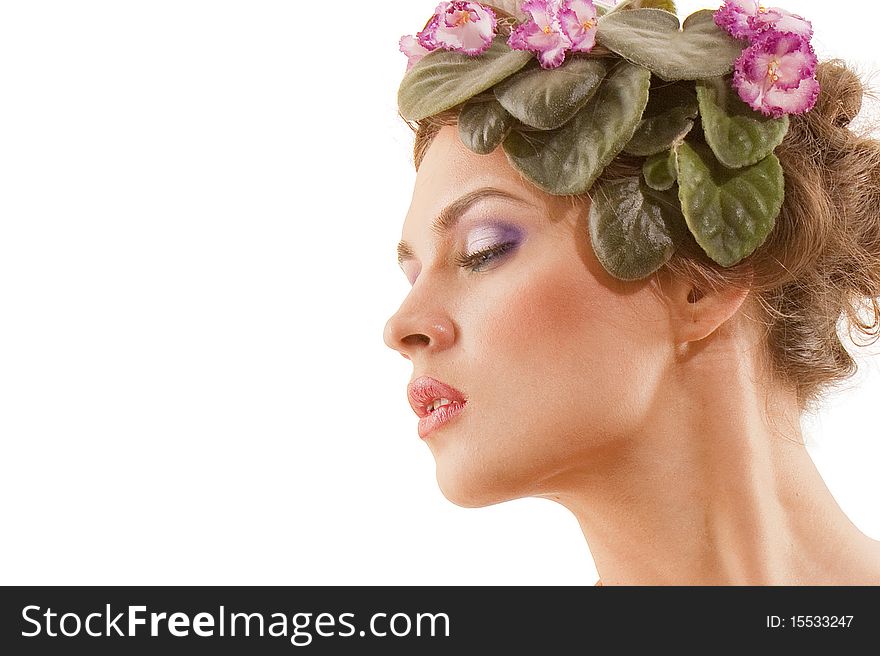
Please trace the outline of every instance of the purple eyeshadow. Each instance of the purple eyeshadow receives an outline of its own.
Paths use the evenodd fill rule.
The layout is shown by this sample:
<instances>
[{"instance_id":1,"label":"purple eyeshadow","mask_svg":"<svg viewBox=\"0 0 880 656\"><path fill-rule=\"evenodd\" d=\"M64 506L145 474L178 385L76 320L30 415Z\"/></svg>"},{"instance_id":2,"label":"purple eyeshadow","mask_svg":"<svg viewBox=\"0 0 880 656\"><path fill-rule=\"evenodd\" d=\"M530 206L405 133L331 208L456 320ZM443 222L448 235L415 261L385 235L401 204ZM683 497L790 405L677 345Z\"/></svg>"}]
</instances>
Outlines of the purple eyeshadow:
<instances>
[{"instance_id":1,"label":"purple eyeshadow","mask_svg":"<svg viewBox=\"0 0 880 656\"><path fill-rule=\"evenodd\" d=\"M491 223L476 227L468 233L466 244L466 251L471 254L493 246L508 243L512 243L517 245L523 241L524 235L524 231L516 225L505 223Z\"/></svg>"}]
</instances>

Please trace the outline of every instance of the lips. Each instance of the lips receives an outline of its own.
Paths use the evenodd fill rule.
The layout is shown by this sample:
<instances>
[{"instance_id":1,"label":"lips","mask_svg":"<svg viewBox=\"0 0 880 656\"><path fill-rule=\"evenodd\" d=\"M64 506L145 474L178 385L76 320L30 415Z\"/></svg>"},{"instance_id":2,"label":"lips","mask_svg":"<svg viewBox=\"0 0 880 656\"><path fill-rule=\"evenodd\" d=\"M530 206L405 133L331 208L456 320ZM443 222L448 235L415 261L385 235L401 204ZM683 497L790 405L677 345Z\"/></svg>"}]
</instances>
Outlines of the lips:
<instances>
[{"instance_id":1,"label":"lips","mask_svg":"<svg viewBox=\"0 0 880 656\"><path fill-rule=\"evenodd\" d=\"M467 402L463 394L454 388L428 376L422 376L411 381L408 387L408 397L411 406L420 419L418 427L419 436L423 438L461 413ZM433 410L429 409L434 402L444 398L450 402Z\"/></svg>"}]
</instances>

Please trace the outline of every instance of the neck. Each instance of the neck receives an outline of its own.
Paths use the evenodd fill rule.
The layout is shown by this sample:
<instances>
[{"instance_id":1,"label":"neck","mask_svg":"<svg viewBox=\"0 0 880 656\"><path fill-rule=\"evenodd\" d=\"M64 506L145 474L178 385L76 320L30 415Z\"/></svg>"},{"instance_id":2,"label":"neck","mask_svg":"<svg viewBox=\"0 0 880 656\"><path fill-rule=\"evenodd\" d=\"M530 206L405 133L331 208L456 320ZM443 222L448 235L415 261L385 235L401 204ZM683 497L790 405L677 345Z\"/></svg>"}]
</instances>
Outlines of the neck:
<instances>
[{"instance_id":1,"label":"neck","mask_svg":"<svg viewBox=\"0 0 880 656\"><path fill-rule=\"evenodd\" d=\"M835 502L803 444L795 395L779 392L768 398L754 382L759 365L744 357L731 357L730 344L708 346L663 381L656 405L639 430L590 455L582 467L571 469L547 485L553 492L539 495L560 502L575 514L589 545L603 585L832 585L880 584L880 544L861 533Z\"/></svg>"}]
</instances>

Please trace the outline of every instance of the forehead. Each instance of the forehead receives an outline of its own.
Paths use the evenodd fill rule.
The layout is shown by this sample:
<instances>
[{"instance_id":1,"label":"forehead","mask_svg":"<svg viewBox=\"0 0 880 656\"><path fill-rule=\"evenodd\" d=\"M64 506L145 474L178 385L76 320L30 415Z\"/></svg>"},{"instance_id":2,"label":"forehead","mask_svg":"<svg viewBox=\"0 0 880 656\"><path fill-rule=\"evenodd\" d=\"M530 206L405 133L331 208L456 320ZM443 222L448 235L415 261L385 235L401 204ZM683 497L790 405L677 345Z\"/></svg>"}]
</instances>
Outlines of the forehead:
<instances>
[{"instance_id":1,"label":"forehead","mask_svg":"<svg viewBox=\"0 0 880 656\"><path fill-rule=\"evenodd\" d=\"M519 176L507 161L502 147L496 148L491 154L485 155L474 153L461 142L456 124L441 127L427 149L418 171L416 186L429 184L434 176L438 174L442 175L451 181L462 182L475 178L480 178L484 181L496 182L502 179L508 180L512 183L518 182Z\"/></svg>"},{"instance_id":2,"label":"forehead","mask_svg":"<svg viewBox=\"0 0 880 656\"><path fill-rule=\"evenodd\" d=\"M409 227L416 228L416 224L429 223L447 205L469 191L482 187L496 187L520 197L549 212L559 203L560 199L544 192L522 177L509 163L501 147L487 155L478 154L469 150L459 139L457 125L441 127L426 152L416 176L411 204L404 225L404 235Z\"/></svg>"}]
</instances>

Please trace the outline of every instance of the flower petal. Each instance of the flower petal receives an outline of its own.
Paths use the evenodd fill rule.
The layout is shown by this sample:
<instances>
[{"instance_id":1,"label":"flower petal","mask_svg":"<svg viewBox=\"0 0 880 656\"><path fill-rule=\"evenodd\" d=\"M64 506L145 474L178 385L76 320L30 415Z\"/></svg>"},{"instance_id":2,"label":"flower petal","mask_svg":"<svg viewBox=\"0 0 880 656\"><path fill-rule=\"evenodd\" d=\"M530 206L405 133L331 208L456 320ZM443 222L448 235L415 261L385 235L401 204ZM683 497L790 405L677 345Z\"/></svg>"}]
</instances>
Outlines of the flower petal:
<instances>
[{"instance_id":1,"label":"flower petal","mask_svg":"<svg viewBox=\"0 0 880 656\"><path fill-rule=\"evenodd\" d=\"M485 51L491 44L497 25L495 13L490 9L474 2L452 1L439 4L436 16L437 20L432 36L433 40L441 47L471 55L478 55Z\"/></svg>"},{"instance_id":2,"label":"flower petal","mask_svg":"<svg viewBox=\"0 0 880 656\"><path fill-rule=\"evenodd\" d=\"M764 49L753 46L744 49L735 63L735 74L753 81L757 81L766 77L768 69L773 53L768 52Z\"/></svg>"},{"instance_id":3,"label":"flower petal","mask_svg":"<svg viewBox=\"0 0 880 656\"><path fill-rule=\"evenodd\" d=\"M724 5L714 12L713 16L716 24L737 39L750 39L756 36L756 30L748 24L750 18L758 13L758 4L756 0L727 0Z\"/></svg>"},{"instance_id":4,"label":"flower petal","mask_svg":"<svg viewBox=\"0 0 880 656\"><path fill-rule=\"evenodd\" d=\"M786 89L773 88L768 91L764 99L764 106L768 111L761 110L777 118L784 114L801 114L813 108L819 95L820 87L818 81L814 76L802 80L799 86L793 89Z\"/></svg>"},{"instance_id":5,"label":"flower petal","mask_svg":"<svg viewBox=\"0 0 880 656\"><path fill-rule=\"evenodd\" d=\"M811 76L815 70L817 63L815 54L797 50L783 56L778 59L778 65L777 74L779 78L774 85L781 88L796 88L800 83L804 79Z\"/></svg>"},{"instance_id":6,"label":"flower petal","mask_svg":"<svg viewBox=\"0 0 880 656\"><path fill-rule=\"evenodd\" d=\"M428 50L433 50L439 47L439 45L436 40L436 30L439 23L439 18L436 13L431 19L424 29L416 34L416 38L421 45Z\"/></svg>"},{"instance_id":7,"label":"flower petal","mask_svg":"<svg viewBox=\"0 0 880 656\"><path fill-rule=\"evenodd\" d=\"M772 58L763 65L774 67L772 71L765 69L769 73L775 73L774 86L785 89L796 88L804 78L811 77L815 72L818 62L815 52L810 44L805 38L793 33L781 33L774 31L769 31L749 48L764 52ZM763 60L763 55L758 57Z\"/></svg>"},{"instance_id":8,"label":"flower petal","mask_svg":"<svg viewBox=\"0 0 880 656\"><path fill-rule=\"evenodd\" d=\"M778 10L783 12L783 14L772 27L779 32L785 32L797 34L805 38L810 39L813 34L813 30L811 22L802 17L783 10Z\"/></svg>"},{"instance_id":9,"label":"flower petal","mask_svg":"<svg viewBox=\"0 0 880 656\"><path fill-rule=\"evenodd\" d=\"M532 16L531 20L541 29L548 27L554 28L556 20L556 7L552 0L527 0L521 6L522 12L527 12Z\"/></svg>"},{"instance_id":10,"label":"flower petal","mask_svg":"<svg viewBox=\"0 0 880 656\"><path fill-rule=\"evenodd\" d=\"M508 40L508 44L512 49L527 50L537 53L539 61L544 68L553 68L560 65L564 59L566 50L571 46L571 42L562 32L554 31L546 32L532 22L528 22L517 27L511 34Z\"/></svg>"},{"instance_id":11,"label":"flower petal","mask_svg":"<svg viewBox=\"0 0 880 656\"><path fill-rule=\"evenodd\" d=\"M779 32L796 34L807 39L811 38L813 33L812 24L802 17L779 8L774 7L750 16L748 20L748 25L757 35L769 29Z\"/></svg>"},{"instance_id":12,"label":"flower petal","mask_svg":"<svg viewBox=\"0 0 880 656\"><path fill-rule=\"evenodd\" d=\"M595 20L597 15L597 10L592 0L565 0L560 4L559 15L563 12L573 12L577 20L582 23L586 21Z\"/></svg>"},{"instance_id":13,"label":"flower petal","mask_svg":"<svg viewBox=\"0 0 880 656\"><path fill-rule=\"evenodd\" d=\"M556 68L564 61L565 51L572 47L572 42L561 30L555 13L556 5L546 0L529 0L522 5L522 9L529 12L534 18L517 26L511 33L508 39L508 44L512 49L527 50L537 53L540 64L544 68Z\"/></svg>"},{"instance_id":14,"label":"flower petal","mask_svg":"<svg viewBox=\"0 0 880 656\"><path fill-rule=\"evenodd\" d=\"M592 0L565 0L561 5L558 16L561 29L571 42L571 50L575 52L589 52L594 47L597 29L597 12Z\"/></svg>"},{"instance_id":15,"label":"flower petal","mask_svg":"<svg viewBox=\"0 0 880 656\"><path fill-rule=\"evenodd\" d=\"M565 54L568 47L569 41L560 39L558 45L553 48L543 50L538 53L538 59L541 66L546 69L555 68L561 65L565 58Z\"/></svg>"},{"instance_id":16,"label":"flower petal","mask_svg":"<svg viewBox=\"0 0 880 656\"><path fill-rule=\"evenodd\" d=\"M408 56L407 71L423 57L431 51L423 47L415 36L411 35L404 35L399 41L399 50Z\"/></svg>"},{"instance_id":17,"label":"flower petal","mask_svg":"<svg viewBox=\"0 0 880 656\"><path fill-rule=\"evenodd\" d=\"M769 86L767 82L766 78L756 78L742 74L738 69L734 74L733 81L733 86L737 90L739 97L753 109L757 111L762 111L765 94Z\"/></svg>"}]
</instances>

